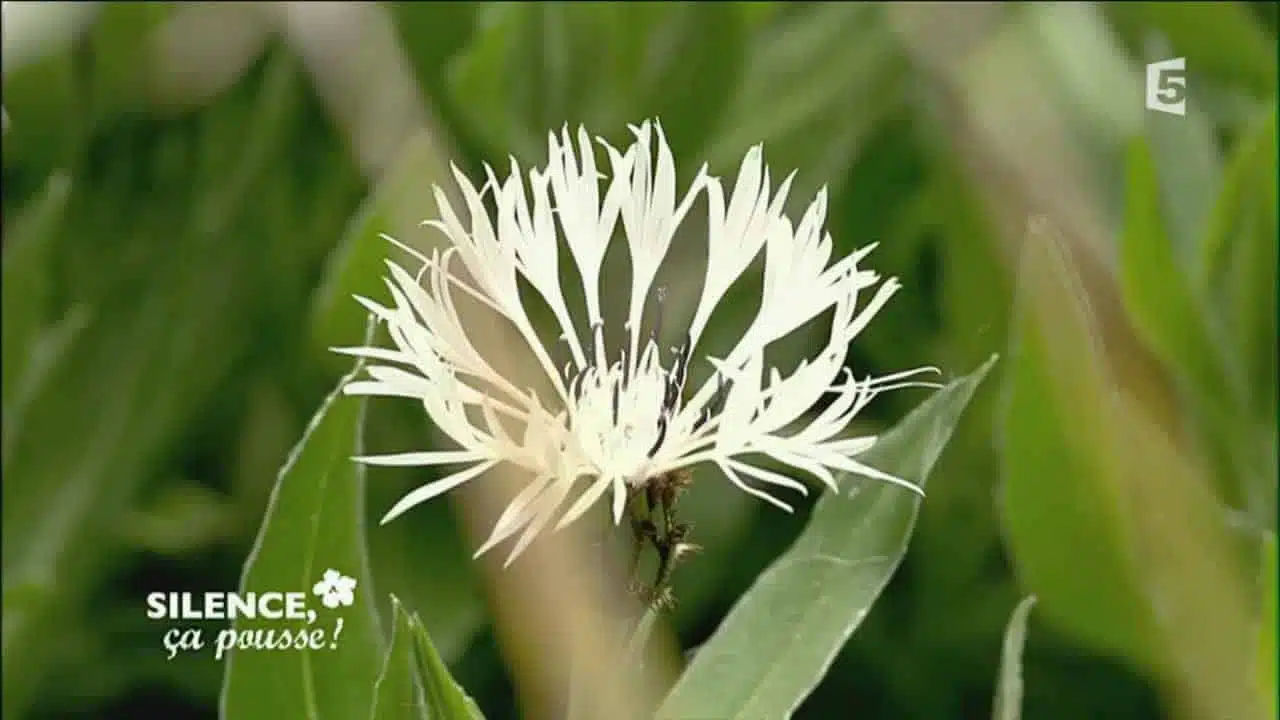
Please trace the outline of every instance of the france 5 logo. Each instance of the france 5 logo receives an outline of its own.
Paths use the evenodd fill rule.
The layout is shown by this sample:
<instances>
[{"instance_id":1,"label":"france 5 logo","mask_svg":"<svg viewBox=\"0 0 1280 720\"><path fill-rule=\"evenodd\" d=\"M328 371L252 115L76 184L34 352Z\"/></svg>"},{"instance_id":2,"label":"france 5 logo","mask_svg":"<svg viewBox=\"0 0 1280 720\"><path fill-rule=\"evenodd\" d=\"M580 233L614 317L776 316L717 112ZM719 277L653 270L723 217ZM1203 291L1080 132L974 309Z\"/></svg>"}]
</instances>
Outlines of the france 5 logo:
<instances>
[{"instance_id":1,"label":"france 5 logo","mask_svg":"<svg viewBox=\"0 0 1280 720\"><path fill-rule=\"evenodd\" d=\"M1187 92L1186 57L1179 57L1146 64L1146 108L1155 111L1182 116L1186 116L1186 96Z\"/></svg>"}]
</instances>

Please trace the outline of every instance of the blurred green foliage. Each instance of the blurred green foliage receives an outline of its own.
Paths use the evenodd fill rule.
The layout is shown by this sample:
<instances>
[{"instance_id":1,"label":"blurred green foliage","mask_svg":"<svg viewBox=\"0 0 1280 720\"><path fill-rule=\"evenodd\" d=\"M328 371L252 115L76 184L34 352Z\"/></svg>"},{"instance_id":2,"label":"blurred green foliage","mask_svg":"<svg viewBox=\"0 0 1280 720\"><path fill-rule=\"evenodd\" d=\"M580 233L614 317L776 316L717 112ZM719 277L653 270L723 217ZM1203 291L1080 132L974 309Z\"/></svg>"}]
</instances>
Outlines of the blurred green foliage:
<instances>
[{"instance_id":1,"label":"blurred green foliage","mask_svg":"<svg viewBox=\"0 0 1280 720\"><path fill-rule=\"evenodd\" d=\"M1005 350L933 471L909 553L882 596L797 716L941 718L989 715L1005 626L1021 596L1038 595L1021 667L1025 717L1220 717L1228 690L1274 699L1277 361L1276 14L1275 3L1137 3L985 6L992 36L948 35L944 44L1030 74L1051 105L1033 106L1011 86L983 96L932 68L896 5L853 3L439 3L367 5L394 32L383 38L331 10L285 12L249 4L104 4L84 34L4 71L3 212L3 709L5 717L215 717L224 670L206 652L165 659L162 625L143 616L148 591L235 589L257 533L272 531L269 496L280 469L347 365L326 348L358 341L365 321L350 292L379 293L384 231L400 235L435 212L429 185L449 186L448 161L474 176L482 163L542 162L544 133L572 122L618 142L629 123L660 116L686 178L704 162L728 178L748 146L762 141L775 177L797 169L795 203L828 185L837 253L881 241L870 262L906 285L850 352L859 375L933 363L958 377ZM448 502L434 502L392 525L367 528L370 573L385 634L368 636L401 664L365 663L378 697L419 700L399 668L440 658L490 719L519 714L476 570ZM1000 211L1000 146L977 160L963 133L993 102L1012 119L1005 139L1052 145L1039 113L1052 113L1072 159L1089 169L1079 188L1032 188L1042 196L1086 195L1103 209L1104 244L1090 255L1012 251ZM680 568L674 623L684 648L702 645L759 573L792 542L807 520L760 507L710 476L692 490L686 506L706 551ZM1174 55L1188 58L1189 115L1140 114L1142 62ZM431 427L411 403L370 403L363 442L371 450L422 447ZM384 468L370 474L365 507L374 520L423 473ZM908 390L878 399L862 422L872 431L892 425L924 396ZM333 492L359 493L345 449L296 461L333 464ZM311 429L355 441L355 404ZM414 667L419 677L438 674L437 702L458 702L439 667ZM745 292L729 295L735 315L751 311ZM16 24L5 7L5 45ZM403 84L410 100L385 100Z\"/></svg>"}]
</instances>

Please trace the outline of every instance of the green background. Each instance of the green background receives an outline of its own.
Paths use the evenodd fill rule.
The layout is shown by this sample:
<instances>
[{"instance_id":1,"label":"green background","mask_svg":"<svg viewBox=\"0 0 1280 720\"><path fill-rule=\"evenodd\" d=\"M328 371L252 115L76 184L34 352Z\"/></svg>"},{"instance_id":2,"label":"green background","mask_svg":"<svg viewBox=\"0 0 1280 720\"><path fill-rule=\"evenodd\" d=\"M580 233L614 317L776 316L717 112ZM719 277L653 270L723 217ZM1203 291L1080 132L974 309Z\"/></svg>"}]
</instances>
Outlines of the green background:
<instances>
[{"instance_id":1,"label":"green background","mask_svg":"<svg viewBox=\"0 0 1280 720\"><path fill-rule=\"evenodd\" d=\"M148 591L235 589L278 472L318 406L349 366L326 348L358 343L365 321L350 292L380 295L384 230L401 235L431 214L430 185L450 186L449 161L475 179L484 163L543 162L546 132L570 123L622 143L627 124L660 117L685 181L705 162L729 184L747 147L762 142L774 178L799 170L791 198L806 203L825 184L837 254L880 241L868 262L906 286L853 346L848 362L860 376L936 364L950 380L1001 354L936 466L904 565L796 717L958 718L990 716L1004 627L1020 597L1036 593L1023 667L1026 718L1213 717L1169 676L1224 673L1274 696L1274 630L1263 623L1258 547L1274 536L1276 485L1276 4L1270 3L977 4L963 11L912 3L521 4L437 2L262 9L254 4L104 4L80 34L32 29L22 64L8 55L15 23L5 14L3 201L3 710L6 717L216 717L223 670L207 653L164 659L161 625L143 616ZM368 474L368 555L387 629L393 593L422 620L443 660L490 719L521 714L480 578L448 501L435 501L382 528L375 520L425 472L377 469ZM756 576L797 537L812 501L794 517L748 500L707 469L687 501L704 551L679 569L673 625L684 648L701 645ZM364 443L376 452L425 447L431 426L411 402L371 402ZM1143 62L1187 57L1188 115L1159 115L1142 108ZM857 422L867 431L891 427L926 394L906 390L879 398ZM1180 613L1176 642L1152 615L1152 586ZM1042 237L1027 218L1046 219L1067 256L1026 250ZM1245 659L1226 640L1237 629L1253 643ZM751 301L730 293L729 314L745 318ZM1117 389L1126 411L1106 404Z\"/></svg>"}]
</instances>

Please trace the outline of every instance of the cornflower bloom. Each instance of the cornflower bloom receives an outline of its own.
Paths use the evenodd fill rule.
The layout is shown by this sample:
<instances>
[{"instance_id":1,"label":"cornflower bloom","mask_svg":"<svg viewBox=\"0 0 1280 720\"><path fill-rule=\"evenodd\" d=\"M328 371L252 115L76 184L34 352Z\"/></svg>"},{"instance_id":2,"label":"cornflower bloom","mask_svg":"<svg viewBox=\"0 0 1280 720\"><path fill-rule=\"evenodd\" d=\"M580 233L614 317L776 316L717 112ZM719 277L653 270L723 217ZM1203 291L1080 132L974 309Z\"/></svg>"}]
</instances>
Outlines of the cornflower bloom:
<instances>
[{"instance_id":1,"label":"cornflower bloom","mask_svg":"<svg viewBox=\"0 0 1280 720\"><path fill-rule=\"evenodd\" d=\"M424 223L441 231L451 243L446 251L424 256L387 237L421 263L415 274L388 260L390 307L359 296L355 298L387 326L394 347L334 348L339 352L368 359L367 377L345 385L345 394L407 397L421 402L434 422L459 448L355 458L372 466L468 465L455 473L412 490L385 515L384 523L507 462L526 472L529 483L510 501L477 556L519 533L508 564L552 523L564 528L609 494L614 524L621 522L629 495L656 478L703 463L714 464L735 487L787 511L793 508L758 485L808 492L805 484L745 458L756 455L792 467L836 489L836 473L849 473L919 491L913 484L856 460L877 438L841 436L854 417L880 392L921 383L909 379L929 367L858 381L843 365L848 347L901 285L860 266L874 243L832 263L833 240L823 227L828 204L824 188L795 226L783 213L794 173L773 190L760 145L747 152L730 193L703 166L682 198L677 198L674 160L659 123L630 127L636 141L621 152L597 137L608 156L610 175L599 173L590 136L579 128L576 147L567 129L549 135L549 165L524 177L514 158L504 181L486 166L486 183L478 190L457 168L453 170L470 218L465 224L438 186L434 191L441 218ZM657 332L641 333L645 312L663 304L665 290L654 281L678 231L699 195L707 202L707 263L700 296L687 332L676 347L660 347ZM509 322L529 348L556 395L549 404L495 370L473 345L455 302L463 294ZM700 357L697 352L714 309L762 251L765 257L760 311L724 357ZM624 326L604 328L600 274L606 251L620 223L632 269ZM786 375L763 364L765 348L833 308L826 347ZM562 371L538 337L519 293L521 279L547 303L571 358ZM561 288L559 240L563 239L585 294L585 325L574 321ZM710 363L710 378L687 394L689 368L695 361ZM612 359L606 351L606 335L621 348Z\"/></svg>"}]
</instances>

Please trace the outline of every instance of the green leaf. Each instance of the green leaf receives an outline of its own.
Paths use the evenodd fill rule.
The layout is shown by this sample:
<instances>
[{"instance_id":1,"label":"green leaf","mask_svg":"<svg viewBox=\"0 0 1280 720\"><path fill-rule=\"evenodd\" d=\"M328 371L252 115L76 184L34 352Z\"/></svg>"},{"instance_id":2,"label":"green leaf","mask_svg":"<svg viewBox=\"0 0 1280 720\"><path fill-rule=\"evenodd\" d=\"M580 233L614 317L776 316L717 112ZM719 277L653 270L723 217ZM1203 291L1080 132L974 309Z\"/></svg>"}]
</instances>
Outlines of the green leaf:
<instances>
[{"instance_id":1,"label":"green leaf","mask_svg":"<svg viewBox=\"0 0 1280 720\"><path fill-rule=\"evenodd\" d=\"M364 469L350 458L360 453L364 399L343 396L340 388L360 371L359 362L322 405L280 473L254 547L245 563L240 592L306 592L316 621L237 618L232 628L238 633L257 631L323 632L330 645L328 649L238 650L228 651L220 709L222 718L350 718L367 716L372 703L372 690L383 650L364 542ZM320 601L309 594L330 568L356 580L354 606L316 609Z\"/></svg>"},{"instance_id":2,"label":"green leaf","mask_svg":"<svg viewBox=\"0 0 1280 720\"><path fill-rule=\"evenodd\" d=\"M1186 273L1179 263L1164 223L1157 179L1149 147L1142 138L1135 138L1129 146L1125 227L1120 246L1121 287L1128 311L1148 344L1172 368L1186 373L1203 392L1223 396L1231 392L1224 361L1214 353L1221 345L1214 342L1201 298L1196 297Z\"/></svg>"},{"instance_id":3,"label":"green leaf","mask_svg":"<svg viewBox=\"0 0 1280 720\"><path fill-rule=\"evenodd\" d=\"M177 9L162 3L132 5L106 5L87 39L88 48L92 55L91 91L93 104L93 117L99 121L110 118L119 113L141 107L149 100L151 64L162 60L156 41L156 31Z\"/></svg>"},{"instance_id":4,"label":"green leaf","mask_svg":"<svg viewBox=\"0 0 1280 720\"><path fill-rule=\"evenodd\" d=\"M1141 597L1130 561L1124 553L1122 506L1109 479L1109 411L1100 400L1109 396L1100 365L1101 351L1084 306L1084 295L1069 267L1053 253L1050 239L1035 232L1029 237L1019 283L1014 348L1006 381L1002 439L1003 485L1001 499L1004 524L1022 583L1037 594L1043 615L1092 645L1130 657L1151 659L1152 630L1145 600Z\"/></svg>"},{"instance_id":5,"label":"green leaf","mask_svg":"<svg viewBox=\"0 0 1280 720\"><path fill-rule=\"evenodd\" d=\"M490 2L479 9L475 38L454 60L448 72L450 94L470 130L493 155L513 154L522 159L542 159L545 134L566 125L585 125L591 133L629 141L625 125L653 117L661 120L676 157L690 157L703 148L728 101L746 56L747 13L735 4L596 3L523 5Z\"/></svg>"},{"instance_id":6,"label":"green leaf","mask_svg":"<svg viewBox=\"0 0 1280 720\"><path fill-rule=\"evenodd\" d=\"M1248 444L1252 437L1240 426L1246 401L1239 370L1231 365L1224 351L1226 344L1207 307L1207 302L1176 257L1175 246L1166 232L1160 197L1150 149L1141 138L1135 138L1129 146L1125 228L1120 245L1121 289L1126 310L1144 341L1164 363L1198 415L1206 447L1217 463L1219 489L1232 505L1256 508L1260 501L1249 496L1261 469L1250 465L1255 454Z\"/></svg>"},{"instance_id":7,"label":"green leaf","mask_svg":"<svg viewBox=\"0 0 1280 720\"><path fill-rule=\"evenodd\" d=\"M1258 686L1265 706L1269 711L1269 717L1276 718L1278 713L1277 678L1277 559L1276 538L1274 533L1265 533L1262 544L1262 621L1258 636Z\"/></svg>"},{"instance_id":8,"label":"green leaf","mask_svg":"<svg viewBox=\"0 0 1280 720\"><path fill-rule=\"evenodd\" d=\"M477 3L443 1L429 3L407 2L388 3L388 9L394 18L401 42L414 67L416 78L433 91L438 88L447 60L462 49L474 30Z\"/></svg>"},{"instance_id":9,"label":"green leaf","mask_svg":"<svg viewBox=\"0 0 1280 720\"><path fill-rule=\"evenodd\" d=\"M844 491L827 493L820 499L803 534L757 581L730 612L711 639L699 651L661 707L659 718L738 718L787 717L820 681L833 659L869 611L901 561L914 525L920 498L904 489L877 481L848 482ZM995 362L994 357L976 371L947 385L906 417L897 427L882 437L862 459L867 464L924 486L972 394Z\"/></svg>"},{"instance_id":10,"label":"green leaf","mask_svg":"<svg viewBox=\"0 0 1280 720\"><path fill-rule=\"evenodd\" d=\"M382 668L375 685L371 720L405 720L409 718L419 718L423 720L432 717L427 711L415 669L414 650L416 637L411 618L394 594L391 598L393 619L391 641Z\"/></svg>"},{"instance_id":11,"label":"green leaf","mask_svg":"<svg viewBox=\"0 0 1280 720\"><path fill-rule=\"evenodd\" d=\"M435 720L484 720L484 716L477 705L454 680L436 650L420 619L415 614L410 623L415 642L419 679L423 686L429 716Z\"/></svg>"},{"instance_id":12,"label":"green leaf","mask_svg":"<svg viewBox=\"0 0 1280 720\"><path fill-rule=\"evenodd\" d=\"M719 123L734 90L740 83L740 77L747 59L747 20L741 8L732 3L674 3L648 44L659 52L649 52L650 62L646 63L635 103L641 115L660 119L674 156L689 164L683 170L690 178L695 170L694 162L707 147L713 131Z\"/></svg>"},{"instance_id":13,"label":"green leaf","mask_svg":"<svg viewBox=\"0 0 1280 720\"><path fill-rule=\"evenodd\" d=\"M328 351L329 347L350 344L360 333L367 315L352 296L358 294L374 298L382 287L382 278L386 271L385 260L399 252L395 246L381 237L384 232L395 235L435 216L436 210L430 187L431 183L441 183L446 176L444 158L438 147L425 132L411 137L402 152L400 160L386 172L385 178L365 200L348 225L337 247L330 256L320 286L312 300L310 323L312 337L327 363L338 363L342 357ZM410 238L396 237L403 243L414 245Z\"/></svg>"},{"instance_id":14,"label":"green leaf","mask_svg":"<svg viewBox=\"0 0 1280 720\"><path fill-rule=\"evenodd\" d=\"M114 293L85 308L78 296L68 298L72 309L45 339L49 357L39 362L47 374L23 407L21 423L4 422L3 571L6 588L3 625L4 716L23 716L64 647L48 638L87 609L93 591L115 565L125 544L114 524L132 505L140 488L172 452L178 435L211 401L230 368L240 363L247 344L246 306L254 296L233 280L243 278L248 246L234 242L214 242L185 233L168 209L152 204L150 212L120 214L119 205L111 207L112 216L81 214L73 223L100 231L84 241L69 229L60 233L59 243L97 243L118 253L132 242L153 249L126 293ZM117 266L102 270L106 284L120 280ZM83 261L80 247L62 257L65 262ZM23 601L10 603L11 589Z\"/></svg>"},{"instance_id":15,"label":"green leaf","mask_svg":"<svg viewBox=\"0 0 1280 720\"><path fill-rule=\"evenodd\" d=\"M62 222L71 188L71 179L59 172L50 178L43 191L7 229L0 278L1 298L0 325L2 356L0 390L6 415L31 360L39 336L50 321L54 244Z\"/></svg>"},{"instance_id":16,"label":"green leaf","mask_svg":"<svg viewBox=\"0 0 1280 720\"><path fill-rule=\"evenodd\" d=\"M1179 687L1209 717L1254 717L1256 699L1248 689L1245 650L1250 641L1248 605L1238 543L1232 538L1227 515L1196 459L1121 380L1125 377L1097 338L1096 323L1068 257L1045 227L1035 226L1024 247L1016 350L1008 380L1002 443L1004 468L1003 511L1007 536L1022 584L1036 593L1043 617L1090 646L1129 660L1133 665Z\"/></svg>"},{"instance_id":17,"label":"green leaf","mask_svg":"<svg viewBox=\"0 0 1280 720\"><path fill-rule=\"evenodd\" d=\"M1022 712L1023 682L1022 675L1022 658L1030 612L1036 601L1035 596L1028 596L1021 601L1015 609L1009 621L1004 637L999 681L994 701L993 720L1020 720Z\"/></svg>"},{"instance_id":18,"label":"green leaf","mask_svg":"<svg viewBox=\"0 0 1280 720\"><path fill-rule=\"evenodd\" d=\"M490 148L506 148L516 155L528 157L538 145L541 134L530 130L538 122L529 108L523 106L507 86L507 82L518 84L531 83L541 89L545 84L529 78L541 65L529 62L518 64L509 62L507 57L522 50L529 41L525 36L525 27L544 6L509 3L488 3L477 9L477 26L471 43L453 59L447 70L447 82L453 102L466 119L465 128Z\"/></svg>"},{"instance_id":19,"label":"green leaf","mask_svg":"<svg viewBox=\"0 0 1280 720\"><path fill-rule=\"evenodd\" d=\"M44 392L51 377L55 377L60 365L68 359L68 353L91 320L91 313L82 305L74 308L60 320L40 333L27 354L26 367L12 398L7 400L3 410L3 422L0 426L0 469L8 467L14 448L14 441L20 434L26 414L31 408L32 403Z\"/></svg>"},{"instance_id":20,"label":"green leaf","mask_svg":"<svg viewBox=\"0 0 1280 720\"><path fill-rule=\"evenodd\" d=\"M705 156L715 173L733 173L748 147L764 142L767 162L783 176L792 169L801 169L792 188L793 202L808 202L819 187L829 183L834 190L843 179L862 139L900 104L904 65L878 6L855 3L820 3L800 7L760 33L749 46L741 86L731 102Z\"/></svg>"},{"instance_id":21,"label":"green leaf","mask_svg":"<svg viewBox=\"0 0 1280 720\"><path fill-rule=\"evenodd\" d=\"M352 219L330 258L323 280L316 293L311 305L311 332L316 344L331 365L338 365L343 357L327 351L329 347L348 345L358 334L367 313L353 300L354 295L370 296L377 292L391 244L379 239L380 235L391 230L378 201L377 195L370 195Z\"/></svg>"},{"instance_id":22,"label":"green leaf","mask_svg":"<svg viewBox=\"0 0 1280 720\"><path fill-rule=\"evenodd\" d=\"M1275 170L1277 147L1277 112L1273 106L1249 126L1231 155L1209 229L1202 243L1199 285L1217 299L1221 308L1220 313L1231 329L1236 353L1243 358L1248 387L1257 389L1248 397L1255 415L1274 426L1276 414L1277 364L1276 360L1277 246L1277 174ZM1273 472L1268 474L1268 481L1275 479Z\"/></svg>"},{"instance_id":23,"label":"green leaf","mask_svg":"<svg viewBox=\"0 0 1280 720\"><path fill-rule=\"evenodd\" d=\"M22 6L20 10L14 9L5 21L10 30L5 40L6 47L3 80L4 109L8 116L4 133L4 164L6 169L17 167L43 174L53 167L65 165L87 124L87 104L82 82L83 68L75 48L80 36L99 14L99 6L61 4ZM13 32L22 24L27 24L27 32ZM25 13L29 17L19 20L18 13ZM33 15L45 16L32 23Z\"/></svg>"},{"instance_id":24,"label":"green leaf","mask_svg":"<svg viewBox=\"0 0 1280 720\"><path fill-rule=\"evenodd\" d=\"M428 255L439 234L419 227L422 220L438 215L430 185L435 182L449 192L448 165L438 142L425 132L413 136L405 145L398 161L389 169L349 223L338 246L330 254L321 284L312 299L309 322L311 346L320 363L335 375L345 370L345 358L328 348L354 345L363 327L365 312L352 296L383 297L387 260L395 260L413 272L418 264L382 234ZM465 649L484 620L483 602L468 549L464 548L451 511L445 504L423 508L421 522L385 526L368 539L375 575L386 580L381 592L395 594L411 606L432 608L425 621L442 655L451 660ZM367 419L367 433L384 445L403 446L422 442L428 430L421 408L374 405ZM422 484L422 468L383 468L366 501L376 507L388 507L403 494L404 483Z\"/></svg>"}]
</instances>

